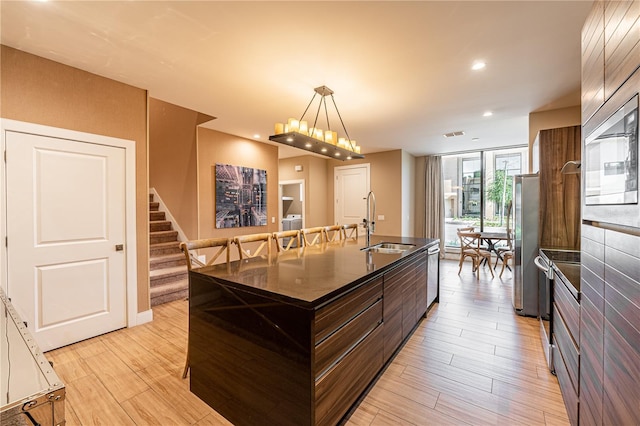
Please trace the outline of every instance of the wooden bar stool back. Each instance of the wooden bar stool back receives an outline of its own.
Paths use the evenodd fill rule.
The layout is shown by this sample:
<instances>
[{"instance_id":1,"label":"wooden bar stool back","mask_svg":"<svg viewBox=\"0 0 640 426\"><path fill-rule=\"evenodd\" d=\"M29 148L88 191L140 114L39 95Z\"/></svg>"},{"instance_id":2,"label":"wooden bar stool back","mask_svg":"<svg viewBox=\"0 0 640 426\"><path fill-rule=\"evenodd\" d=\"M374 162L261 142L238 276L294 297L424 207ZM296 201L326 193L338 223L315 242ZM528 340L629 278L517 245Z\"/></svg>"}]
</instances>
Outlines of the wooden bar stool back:
<instances>
[{"instance_id":1,"label":"wooden bar stool back","mask_svg":"<svg viewBox=\"0 0 640 426\"><path fill-rule=\"evenodd\" d=\"M315 227L311 228L302 229L301 232L305 246L312 246L322 244L324 241L324 227Z\"/></svg>"},{"instance_id":2,"label":"wooden bar stool back","mask_svg":"<svg viewBox=\"0 0 640 426\"><path fill-rule=\"evenodd\" d=\"M359 225L358 223L354 223L352 224L347 224L343 226L343 238L346 239L350 239L357 240L358 238L358 233Z\"/></svg>"},{"instance_id":3,"label":"wooden bar stool back","mask_svg":"<svg viewBox=\"0 0 640 426\"><path fill-rule=\"evenodd\" d=\"M325 242L335 242L340 241L344 239L344 230L343 226L339 225L324 226Z\"/></svg>"},{"instance_id":4,"label":"wooden bar stool back","mask_svg":"<svg viewBox=\"0 0 640 426\"><path fill-rule=\"evenodd\" d=\"M288 231L274 232L272 235L276 243L276 247L278 252L288 251L292 248L297 248L301 247L300 230L290 230Z\"/></svg>"},{"instance_id":5,"label":"wooden bar stool back","mask_svg":"<svg viewBox=\"0 0 640 426\"><path fill-rule=\"evenodd\" d=\"M221 255L226 254L226 263L229 263L230 259L230 252L229 250L232 240L228 238L214 238L210 239L204 239L188 241L180 243L181 250L185 256L188 270L201 267L213 265ZM210 258L206 263L204 263L198 259L197 254L193 251L207 248L219 248Z\"/></svg>"},{"instance_id":6,"label":"wooden bar stool back","mask_svg":"<svg viewBox=\"0 0 640 426\"><path fill-rule=\"evenodd\" d=\"M270 256L272 252L271 246L273 237L271 233L262 233L258 234L252 234L234 237L234 241L238 248L238 252L240 259L251 258L259 256L266 250L266 254ZM250 245L247 243L261 243L251 252L250 246L254 246L256 244Z\"/></svg>"}]
</instances>

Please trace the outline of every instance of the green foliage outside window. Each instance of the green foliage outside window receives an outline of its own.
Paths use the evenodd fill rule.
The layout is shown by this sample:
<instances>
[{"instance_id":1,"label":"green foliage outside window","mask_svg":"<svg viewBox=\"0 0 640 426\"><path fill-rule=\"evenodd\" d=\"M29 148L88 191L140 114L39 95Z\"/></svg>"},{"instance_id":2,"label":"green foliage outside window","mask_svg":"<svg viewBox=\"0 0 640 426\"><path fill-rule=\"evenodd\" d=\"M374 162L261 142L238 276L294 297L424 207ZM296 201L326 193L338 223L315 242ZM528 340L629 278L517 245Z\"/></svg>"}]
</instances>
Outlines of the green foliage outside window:
<instances>
[{"instance_id":1,"label":"green foliage outside window","mask_svg":"<svg viewBox=\"0 0 640 426\"><path fill-rule=\"evenodd\" d=\"M513 176L507 175L505 176L505 170L496 170L493 181L488 186L486 194L487 199L496 203L504 215L507 211L503 210L508 206L512 199Z\"/></svg>"}]
</instances>

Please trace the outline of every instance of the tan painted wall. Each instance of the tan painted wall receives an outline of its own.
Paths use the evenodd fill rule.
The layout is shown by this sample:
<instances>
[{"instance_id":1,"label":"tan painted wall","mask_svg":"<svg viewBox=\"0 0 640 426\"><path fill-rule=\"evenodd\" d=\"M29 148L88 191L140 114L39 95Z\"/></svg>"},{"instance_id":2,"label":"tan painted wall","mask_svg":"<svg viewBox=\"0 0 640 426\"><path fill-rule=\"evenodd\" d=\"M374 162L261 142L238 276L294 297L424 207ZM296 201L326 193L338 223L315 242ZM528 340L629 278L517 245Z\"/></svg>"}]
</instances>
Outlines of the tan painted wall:
<instances>
[{"instance_id":1,"label":"tan painted wall","mask_svg":"<svg viewBox=\"0 0 640 426\"><path fill-rule=\"evenodd\" d=\"M147 91L137 88L8 47L1 46L1 117L9 119L136 141L136 218L138 255L137 265L138 313L150 309L149 299L148 194L147 169Z\"/></svg>"},{"instance_id":2,"label":"tan painted wall","mask_svg":"<svg viewBox=\"0 0 640 426\"><path fill-rule=\"evenodd\" d=\"M211 120L213 117L155 99L149 98L149 187L155 188L188 239L196 239L198 226L197 197L197 134L196 129L198 125Z\"/></svg>"},{"instance_id":3,"label":"tan painted wall","mask_svg":"<svg viewBox=\"0 0 640 426\"><path fill-rule=\"evenodd\" d=\"M376 220L376 233L382 235L401 236L403 232L402 220L403 214L402 186L403 162L403 155L401 150L393 150L380 153L366 154L364 159L345 162L331 159L327 161L327 200L334 200L334 167L355 164L370 163L370 187L376 197L377 210L375 214L385 216L384 221ZM331 223L334 219L333 203L327 203L327 216Z\"/></svg>"},{"instance_id":4,"label":"tan painted wall","mask_svg":"<svg viewBox=\"0 0 640 426\"><path fill-rule=\"evenodd\" d=\"M539 131L545 129L559 128L568 126L581 125L581 105L576 106L539 112L534 112L529 114L529 170L531 170L533 157L532 150L534 141Z\"/></svg>"},{"instance_id":5,"label":"tan painted wall","mask_svg":"<svg viewBox=\"0 0 640 426\"><path fill-rule=\"evenodd\" d=\"M416 177L415 158L410 154L402 150L402 216L401 220L402 226L401 235L406 236L415 236L415 203L417 198L415 181Z\"/></svg>"},{"instance_id":6,"label":"tan painted wall","mask_svg":"<svg viewBox=\"0 0 640 426\"><path fill-rule=\"evenodd\" d=\"M309 155L288 158L279 160L279 180L281 181L305 179L305 204L304 221L305 227L312 227L328 225L332 223L327 214L327 160ZM302 166L302 172L296 172L293 167L297 165ZM333 218L333 211L330 217Z\"/></svg>"},{"instance_id":7,"label":"tan painted wall","mask_svg":"<svg viewBox=\"0 0 640 426\"><path fill-rule=\"evenodd\" d=\"M278 215L278 149L274 146L245 139L239 137L205 128L199 127L197 133L198 165L199 233L198 238L230 237L240 235L278 231L277 219ZM245 227L221 229L215 229L215 163L227 164L263 169L267 171L267 226ZM232 260L237 258L235 247L232 251ZM272 216L277 220L274 224L271 220Z\"/></svg>"}]
</instances>

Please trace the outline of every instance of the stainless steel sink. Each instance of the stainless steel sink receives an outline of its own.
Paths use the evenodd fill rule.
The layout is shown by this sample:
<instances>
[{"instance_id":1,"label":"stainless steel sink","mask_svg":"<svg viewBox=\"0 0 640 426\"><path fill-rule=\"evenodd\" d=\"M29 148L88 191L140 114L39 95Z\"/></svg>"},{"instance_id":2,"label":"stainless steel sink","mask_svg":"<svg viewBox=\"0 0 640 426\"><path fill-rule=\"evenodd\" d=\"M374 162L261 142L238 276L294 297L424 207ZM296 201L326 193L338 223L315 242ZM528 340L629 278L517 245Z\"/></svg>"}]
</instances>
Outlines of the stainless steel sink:
<instances>
[{"instance_id":1,"label":"stainless steel sink","mask_svg":"<svg viewBox=\"0 0 640 426\"><path fill-rule=\"evenodd\" d=\"M367 251L379 253L395 254L404 252L412 249L416 246L412 244L393 243L387 242L382 242L362 249L363 251Z\"/></svg>"}]
</instances>

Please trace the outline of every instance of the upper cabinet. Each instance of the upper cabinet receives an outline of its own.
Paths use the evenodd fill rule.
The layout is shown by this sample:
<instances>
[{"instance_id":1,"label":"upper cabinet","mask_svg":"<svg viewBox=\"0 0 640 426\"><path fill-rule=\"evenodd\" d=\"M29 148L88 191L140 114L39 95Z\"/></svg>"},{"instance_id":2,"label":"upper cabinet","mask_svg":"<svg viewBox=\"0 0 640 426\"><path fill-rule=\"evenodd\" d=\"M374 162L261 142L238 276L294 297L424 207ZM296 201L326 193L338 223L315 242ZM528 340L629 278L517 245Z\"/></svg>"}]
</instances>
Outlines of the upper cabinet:
<instances>
[{"instance_id":1,"label":"upper cabinet","mask_svg":"<svg viewBox=\"0 0 640 426\"><path fill-rule=\"evenodd\" d=\"M539 221L540 237L539 247L578 250L580 247L580 175L575 173L562 174L561 170L567 161L581 161L581 126L570 126L556 129L541 130L536 139L539 147L540 167L540 214Z\"/></svg>"},{"instance_id":2,"label":"upper cabinet","mask_svg":"<svg viewBox=\"0 0 640 426\"><path fill-rule=\"evenodd\" d=\"M605 97L604 92L604 3L596 1L583 27L582 34L582 97L581 101L583 122L593 115L604 102Z\"/></svg>"},{"instance_id":3,"label":"upper cabinet","mask_svg":"<svg viewBox=\"0 0 640 426\"><path fill-rule=\"evenodd\" d=\"M611 96L637 68L640 55L640 1L612 1L604 4L604 36L605 40L604 55L604 86L605 100Z\"/></svg>"},{"instance_id":4,"label":"upper cabinet","mask_svg":"<svg viewBox=\"0 0 640 426\"><path fill-rule=\"evenodd\" d=\"M638 68L638 59L640 55L640 0L632 1L596 1L583 27L582 36L582 111L583 123L587 121L598 109Z\"/></svg>"}]
</instances>

